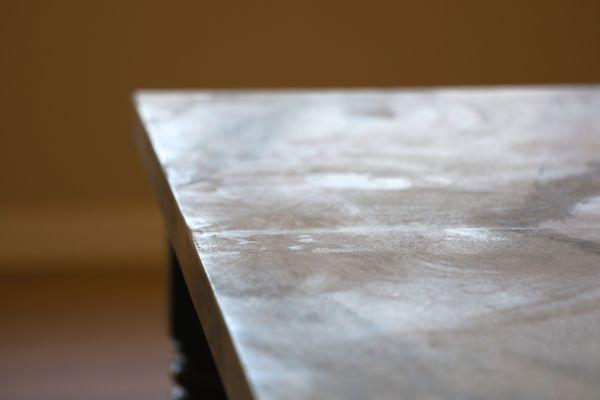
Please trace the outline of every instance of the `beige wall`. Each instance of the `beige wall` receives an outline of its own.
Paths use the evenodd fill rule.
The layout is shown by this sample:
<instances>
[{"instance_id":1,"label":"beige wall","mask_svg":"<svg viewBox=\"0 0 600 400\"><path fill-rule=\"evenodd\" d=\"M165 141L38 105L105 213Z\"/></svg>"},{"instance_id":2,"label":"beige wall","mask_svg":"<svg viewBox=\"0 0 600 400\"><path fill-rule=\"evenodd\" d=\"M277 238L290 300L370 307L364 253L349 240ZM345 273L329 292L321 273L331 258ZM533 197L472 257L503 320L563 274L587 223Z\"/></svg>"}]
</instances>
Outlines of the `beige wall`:
<instances>
[{"instance_id":1,"label":"beige wall","mask_svg":"<svg viewBox=\"0 0 600 400\"><path fill-rule=\"evenodd\" d=\"M162 252L160 221L130 142L132 110L128 97L135 88L334 86L394 86L419 85L600 82L600 1L556 1L366 1L188 1L11 1L0 3L0 266L72 265L134 263L157 266Z\"/></svg>"}]
</instances>

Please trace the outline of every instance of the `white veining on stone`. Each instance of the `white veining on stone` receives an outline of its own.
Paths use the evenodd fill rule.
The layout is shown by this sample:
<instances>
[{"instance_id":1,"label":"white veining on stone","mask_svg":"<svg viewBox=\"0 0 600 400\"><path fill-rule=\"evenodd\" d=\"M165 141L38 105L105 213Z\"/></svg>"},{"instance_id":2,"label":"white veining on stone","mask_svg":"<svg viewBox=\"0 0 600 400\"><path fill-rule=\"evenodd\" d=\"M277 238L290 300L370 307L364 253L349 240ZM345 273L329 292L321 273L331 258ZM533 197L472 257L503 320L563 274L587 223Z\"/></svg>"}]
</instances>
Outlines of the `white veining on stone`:
<instances>
[{"instance_id":1,"label":"white veining on stone","mask_svg":"<svg viewBox=\"0 0 600 400\"><path fill-rule=\"evenodd\" d=\"M366 174L348 173L331 173L329 174L314 174L308 175L306 179L310 185L314 185L319 187L337 189L379 190L401 190L410 188L412 186L410 181L401 177L372 177Z\"/></svg>"},{"instance_id":2,"label":"white veining on stone","mask_svg":"<svg viewBox=\"0 0 600 400\"><path fill-rule=\"evenodd\" d=\"M576 204L573 208L572 212L577 215L594 216L600 216L600 196L596 196L598 197L593 197Z\"/></svg>"}]
</instances>

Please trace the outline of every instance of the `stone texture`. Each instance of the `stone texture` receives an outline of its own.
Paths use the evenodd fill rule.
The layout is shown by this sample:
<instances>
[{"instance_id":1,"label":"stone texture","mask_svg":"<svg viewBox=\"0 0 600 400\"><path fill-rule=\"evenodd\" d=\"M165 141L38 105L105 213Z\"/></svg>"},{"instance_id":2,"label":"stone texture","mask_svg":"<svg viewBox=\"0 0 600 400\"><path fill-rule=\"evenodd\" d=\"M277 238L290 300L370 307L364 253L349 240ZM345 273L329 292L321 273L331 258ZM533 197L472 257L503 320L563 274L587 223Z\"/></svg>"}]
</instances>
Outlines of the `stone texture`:
<instances>
[{"instance_id":1,"label":"stone texture","mask_svg":"<svg viewBox=\"0 0 600 400\"><path fill-rule=\"evenodd\" d=\"M166 215L172 239L187 241L179 258L208 282L194 291L214 299L200 315L222 374L239 367L253 397L263 399L337 398L342 399L502 399L598 399L600 388L600 91L598 87L506 88L365 91L139 92L135 98L144 129L140 130L142 153L159 164L148 163L165 213L179 213L180 227ZM228 392L236 398L235 380L224 378ZM212 324L221 317L224 328L211 336Z\"/></svg>"}]
</instances>

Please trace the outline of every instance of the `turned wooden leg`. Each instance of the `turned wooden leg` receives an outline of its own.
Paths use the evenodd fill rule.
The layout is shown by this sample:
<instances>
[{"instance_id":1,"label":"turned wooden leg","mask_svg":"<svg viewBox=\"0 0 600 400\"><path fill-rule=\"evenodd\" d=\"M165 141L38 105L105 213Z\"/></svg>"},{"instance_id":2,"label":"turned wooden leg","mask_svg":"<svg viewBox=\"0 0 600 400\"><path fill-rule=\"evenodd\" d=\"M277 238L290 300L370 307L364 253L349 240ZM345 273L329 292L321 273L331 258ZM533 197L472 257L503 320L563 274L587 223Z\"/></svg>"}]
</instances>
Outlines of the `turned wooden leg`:
<instances>
[{"instance_id":1,"label":"turned wooden leg","mask_svg":"<svg viewBox=\"0 0 600 400\"><path fill-rule=\"evenodd\" d=\"M170 295L170 327L176 355L171 367L174 384L171 397L175 400L220 399L227 399L219 376L187 288L177 259L173 249L169 247Z\"/></svg>"}]
</instances>

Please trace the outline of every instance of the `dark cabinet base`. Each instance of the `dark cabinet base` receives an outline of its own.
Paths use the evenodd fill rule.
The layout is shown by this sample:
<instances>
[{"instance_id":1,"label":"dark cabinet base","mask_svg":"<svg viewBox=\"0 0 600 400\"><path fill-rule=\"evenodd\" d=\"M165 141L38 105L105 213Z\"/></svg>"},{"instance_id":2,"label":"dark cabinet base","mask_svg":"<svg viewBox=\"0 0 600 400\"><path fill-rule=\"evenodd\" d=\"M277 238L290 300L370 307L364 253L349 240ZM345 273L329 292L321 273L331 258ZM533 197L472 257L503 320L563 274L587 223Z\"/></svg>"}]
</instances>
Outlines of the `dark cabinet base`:
<instances>
[{"instance_id":1,"label":"dark cabinet base","mask_svg":"<svg viewBox=\"0 0 600 400\"><path fill-rule=\"evenodd\" d=\"M171 246L169 252L170 298L170 328L176 354L171 369L174 382L171 398L176 400L221 399L227 398L204 334L186 285L178 260Z\"/></svg>"}]
</instances>

